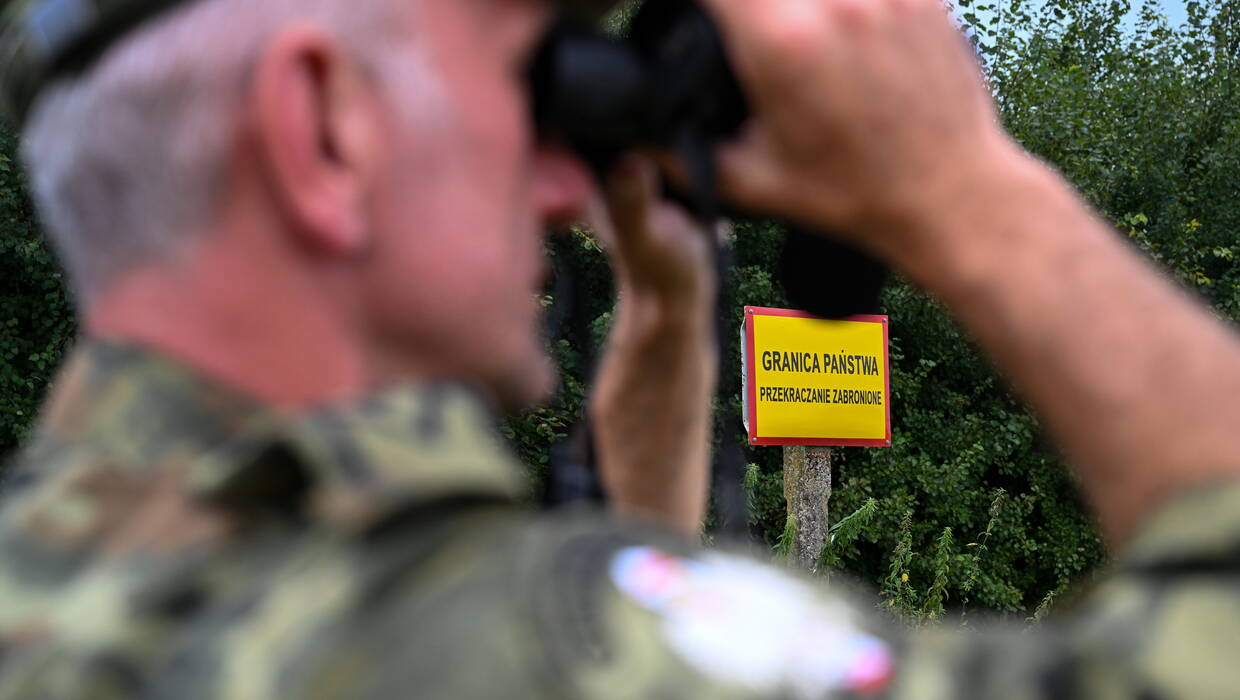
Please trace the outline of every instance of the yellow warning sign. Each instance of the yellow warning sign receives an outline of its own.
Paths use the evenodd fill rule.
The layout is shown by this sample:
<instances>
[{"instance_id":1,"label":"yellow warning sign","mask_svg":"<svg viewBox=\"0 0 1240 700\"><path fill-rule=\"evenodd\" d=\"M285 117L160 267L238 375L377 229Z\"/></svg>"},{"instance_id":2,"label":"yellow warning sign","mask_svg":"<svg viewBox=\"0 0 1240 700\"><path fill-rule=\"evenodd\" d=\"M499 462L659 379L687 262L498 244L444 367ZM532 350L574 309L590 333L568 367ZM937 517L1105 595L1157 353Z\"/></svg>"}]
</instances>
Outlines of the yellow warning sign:
<instances>
[{"instance_id":1,"label":"yellow warning sign","mask_svg":"<svg viewBox=\"0 0 1240 700\"><path fill-rule=\"evenodd\" d=\"M742 333L745 424L751 445L816 445L891 446L888 316L856 316L841 320L823 320L798 311L746 306Z\"/></svg>"}]
</instances>

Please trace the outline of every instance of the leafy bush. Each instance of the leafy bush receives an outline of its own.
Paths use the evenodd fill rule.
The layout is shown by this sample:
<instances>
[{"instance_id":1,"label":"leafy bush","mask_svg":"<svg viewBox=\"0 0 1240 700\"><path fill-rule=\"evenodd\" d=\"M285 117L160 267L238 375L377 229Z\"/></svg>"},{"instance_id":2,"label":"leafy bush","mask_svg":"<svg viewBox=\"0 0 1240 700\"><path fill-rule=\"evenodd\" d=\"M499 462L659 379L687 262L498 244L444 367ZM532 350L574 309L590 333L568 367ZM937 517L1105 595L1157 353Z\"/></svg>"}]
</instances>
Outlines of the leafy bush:
<instances>
[{"instance_id":1,"label":"leafy bush","mask_svg":"<svg viewBox=\"0 0 1240 700\"><path fill-rule=\"evenodd\" d=\"M25 433L40 403L52 373L75 331L60 273L38 233L17 160L17 139L12 130L0 120L0 459L14 448Z\"/></svg>"}]
</instances>

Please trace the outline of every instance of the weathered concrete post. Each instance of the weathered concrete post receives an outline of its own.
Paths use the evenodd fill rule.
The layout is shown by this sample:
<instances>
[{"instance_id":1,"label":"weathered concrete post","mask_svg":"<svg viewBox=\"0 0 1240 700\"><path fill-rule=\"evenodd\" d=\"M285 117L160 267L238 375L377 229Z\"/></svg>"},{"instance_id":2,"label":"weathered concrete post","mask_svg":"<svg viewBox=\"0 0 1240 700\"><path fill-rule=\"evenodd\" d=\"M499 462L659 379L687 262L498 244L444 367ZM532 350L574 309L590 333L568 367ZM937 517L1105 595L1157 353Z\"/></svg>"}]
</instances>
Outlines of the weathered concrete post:
<instances>
[{"instance_id":1,"label":"weathered concrete post","mask_svg":"<svg viewBox=\"0 0 1240 700\"><path fill-rule=\"evenodd\" d=\"M832 489L831 474L831 449L826 447L784 446L784 492L789 516L795 517L796 526L796 537L789 550L788 564L810 572L815 569L818 557L826 542L829 527L828 514L828 504Z\"/></svg>"}]
</instances>

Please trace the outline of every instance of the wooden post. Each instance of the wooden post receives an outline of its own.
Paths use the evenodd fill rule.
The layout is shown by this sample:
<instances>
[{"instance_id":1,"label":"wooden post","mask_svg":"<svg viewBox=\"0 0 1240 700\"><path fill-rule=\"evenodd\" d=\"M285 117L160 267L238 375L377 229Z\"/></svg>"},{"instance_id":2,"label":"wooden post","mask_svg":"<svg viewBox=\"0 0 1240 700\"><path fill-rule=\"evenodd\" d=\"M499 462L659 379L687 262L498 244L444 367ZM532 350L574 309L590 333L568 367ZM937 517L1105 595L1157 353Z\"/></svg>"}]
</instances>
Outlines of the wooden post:
<instances>
[{"instance_id":1,"label":"wooden post","mask_svg":"<svg viewBox=\"0 0 1240 700\"><path fill-rule=\"evenodd\" d=\"M789 551L788 560L790 565L811 572L815 570L819 554L826 543L829 526L828 515L828 504L832 489L831 474L831 449L826 447L784 446L784 491L788 515L796 520L796 536Z\"/></svg>"}]
</instances>

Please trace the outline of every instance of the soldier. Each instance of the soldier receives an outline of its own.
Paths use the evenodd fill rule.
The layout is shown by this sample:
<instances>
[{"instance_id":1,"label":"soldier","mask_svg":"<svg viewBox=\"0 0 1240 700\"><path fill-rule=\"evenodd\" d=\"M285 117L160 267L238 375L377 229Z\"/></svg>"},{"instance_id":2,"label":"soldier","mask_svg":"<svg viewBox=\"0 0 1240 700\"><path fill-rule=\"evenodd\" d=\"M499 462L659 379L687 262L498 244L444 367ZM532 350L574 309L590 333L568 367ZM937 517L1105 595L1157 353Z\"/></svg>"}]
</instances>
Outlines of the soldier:
<instances>
[{"instance_id":1,"label":"soldier","mask_svg":"<svg viewBox=\"0 0 1240 700\"><path fill-rule=\"evenodd\" d=\"M535 514L520 506L517 471L489 427L492 409L525 404L546 393L551 377L535 330L540 225L579 215L591 188L578 161L532 140L521 68L550 16L538 0L192 0L47 0L21 12L6 39L9 91L27 111L24 150L39 208L75 285L85 338L61 374L34 439L19 458L0 519L0 698L785 697L1231 697L1240 686L1235 629L1240 620L1240 343L1118 241L1054 173L1019 150L1001 131L973 61L936 0L710 0L756 108L747 136L721 153L729 195L750 206L843 232L943 298L1039 412L1070 458L1109 538L1121 552L1112 575L1075 614L1032 631L1001 628L974 635L884 630L840 590L825 592L741 557L700 551L638 519L691 533L702 512L709 363L710 272L685 216L654 198L654 177L640 160L626 161L607 186L623 301L594 407L603 477L624 522L588 512ZM634 371L655 356L659 377ZM660 428L634 440L636 424Z\"/></svg>"}]
</instances>

